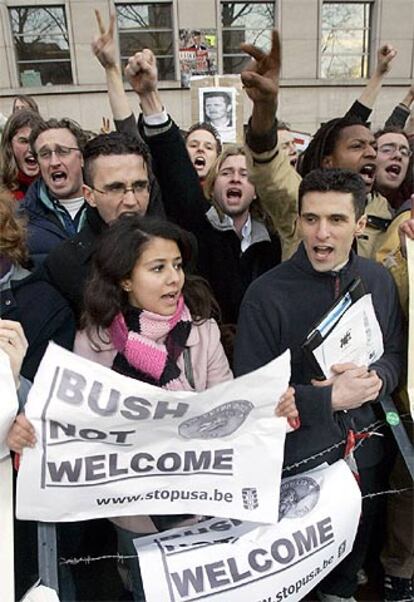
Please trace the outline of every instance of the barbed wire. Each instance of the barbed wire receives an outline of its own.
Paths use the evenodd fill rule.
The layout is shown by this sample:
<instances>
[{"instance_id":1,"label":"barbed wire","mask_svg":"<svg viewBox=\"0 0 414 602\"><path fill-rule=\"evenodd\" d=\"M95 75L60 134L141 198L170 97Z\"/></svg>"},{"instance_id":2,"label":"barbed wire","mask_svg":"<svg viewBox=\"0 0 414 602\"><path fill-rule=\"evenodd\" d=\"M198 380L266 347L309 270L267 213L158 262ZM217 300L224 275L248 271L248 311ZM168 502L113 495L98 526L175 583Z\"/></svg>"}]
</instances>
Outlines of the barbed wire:
<instances>
[{"instance_id":1,"label":"barbed wire","mask_svg":"<svg viewBox=\"0 0 414 602\"><path fill-rule=\"evenodd\" d=\"M121 561L138 558L138 554L128 555L124 555L118 553L114 554L108 554L95 557L88 556L84 557L66 559L61 557L59 560L59 565L63 566L67 565L74 566L81 564L85 564L86 565L100 561L111 560ZM362 496L362 500L374 498L380 496L394 494L399 494L414 490L414 487L407 487L409 488L395 489L391 489L373 493ZM197 522L193 527L198 525Z\"/></svg>"}]
</instances>

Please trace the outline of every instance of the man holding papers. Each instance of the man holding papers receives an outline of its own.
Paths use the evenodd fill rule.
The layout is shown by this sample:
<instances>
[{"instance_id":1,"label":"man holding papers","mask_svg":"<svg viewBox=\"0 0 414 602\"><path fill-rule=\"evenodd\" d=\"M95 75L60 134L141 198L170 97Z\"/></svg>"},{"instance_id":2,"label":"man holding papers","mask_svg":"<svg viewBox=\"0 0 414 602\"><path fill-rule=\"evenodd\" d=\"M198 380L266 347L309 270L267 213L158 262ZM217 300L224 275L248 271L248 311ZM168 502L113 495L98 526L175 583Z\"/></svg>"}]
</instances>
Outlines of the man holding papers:
<instances>
[{"instance_id":1,"label":"man holding papers","mask_svg":"<svg viewBox=\"0 0 414 602\"><path fill-rule=\"evenodd\" d=\"M377 418L372 406L384 396L390 396L397 385L402 368L404 347L398 298L392 278L381 265L356 255L352 249L355 236L362 234L366 221L364 213L366 197L364 183L359 175L348 170L325 169L313 171L304 178L299 189L298 219L303 241L292 258L266 273L249 287L241 307L235 351L235 373L240 376L265 364L289 347L292 354L292 383L296 390L296 401L301 417L301 428L287 437L285 448L285 467L301 472L324 462L331 463L347 455L357 466L363 495L378 490L380 483L379 465L383 455L381 437L368 435ZM311 332L358 277L365 291L371 295L373 309L366 327L368 333L379 325L384 349L382 356L370 365L360 365L352 362L340 363L342 354L333 359L329 379L317 381L320 375L304 350L303 344ZM372 500L365 500L362 520L353 551L322 583L319 599L329 601L352 600L357 587L357 572L362 566L372 524ZM355 333L351 329L341 340L345 346L351 342Z\"/></svg>"}]
</instances>

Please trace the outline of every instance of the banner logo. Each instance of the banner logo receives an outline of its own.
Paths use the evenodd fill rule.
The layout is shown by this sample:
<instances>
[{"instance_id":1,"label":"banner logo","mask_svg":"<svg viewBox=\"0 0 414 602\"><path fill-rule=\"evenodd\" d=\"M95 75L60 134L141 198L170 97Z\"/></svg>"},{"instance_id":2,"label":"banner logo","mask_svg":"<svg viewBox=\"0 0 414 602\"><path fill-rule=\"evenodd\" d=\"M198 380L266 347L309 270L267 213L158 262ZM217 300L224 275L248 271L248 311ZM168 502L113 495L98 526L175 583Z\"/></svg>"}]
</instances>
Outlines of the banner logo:
<instances>
[{"instance_id":1,"label":"banner logo","mask_svg":"<svg viewBox=\"0 0 414 602\"><path fill-rule=\"evenodd\" d=\"M247 510L253 510L257 509L259 505L257 492L257 488L243 488L242 493L243 507Z\"/></svg>"},{"instance_id":2,"label":"banner logo","mask_svg":"<svg viewBox=\"0 0 414 602\"><path fill-rule=\"evenodd\" d=\"M178 431L181 436L187 439L212 439L224 437L232 434L240 428L253 408L255 407L250 401L244 400L235 400L223 404L201 415L186 420L179 425Z\"/></svg>"},{"instance_id":3,"label":"banner logo","mask_svg":"<svg viewBox=\"0 0 414 602\"><path fill-rule=\"evenodd\" d=\"M316 505L320 496L320 487L316 480L310 477L304 476L299 477L295 477L281 484L279 511L279 521L283 518L299 518L304 516L310 512Z\"/></svg>"}]
</instances>

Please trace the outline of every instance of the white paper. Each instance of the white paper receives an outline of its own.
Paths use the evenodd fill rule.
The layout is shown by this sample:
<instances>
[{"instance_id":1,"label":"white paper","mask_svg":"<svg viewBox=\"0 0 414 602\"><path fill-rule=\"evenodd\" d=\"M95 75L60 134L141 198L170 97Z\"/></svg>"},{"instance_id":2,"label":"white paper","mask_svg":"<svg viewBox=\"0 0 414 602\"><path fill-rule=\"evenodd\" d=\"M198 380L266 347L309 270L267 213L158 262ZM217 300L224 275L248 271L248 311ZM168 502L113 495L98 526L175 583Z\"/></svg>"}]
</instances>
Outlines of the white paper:
<instances>
[{"instance_id":1,"label":"white paper","mask_svg":"<svg viewBox=\"0 0 414 602\"><path fill-rule=\"evenodd\" d=\"M351 550L359 522L361 507L361 494L354 477L343 460L332 465L289 478L282 482L280 509L281 519L277 525L267 526L231 520L211 519L190 527L177 529L135 540L147 602L176 602L206 599L216 602L252 602L288 600L292 602L300 600L322 580Z\"/></svg>"},{"instance_id":2,"label":"white paper","mask_svg":"<svg viewBox=\"0 0 414 602\"><path fill-rule=\"evenodd\" d=\"M25 595L21 600L21 602L59 602L58 596L55 590L46 586L40 585L38 581Z\"/></svg>"},{"instance_id":3,"label":"white paper","mask_svg":"<svg viewBox=\"0 0 414 602\"><path fill-rule=\"evenodd\" d=\"M10 428L15 418L18 411L18 402L16 392L15 384L8 357L6 353L0 349L0 389L1 393L0 410L0 459L10 454L10 451L6 444L6 439Z\"/></svg>"},{"instance_id":4,"label":"white paper","mask_svg":"<svg viewBox=\"0 0 414 602\"><path fill-rule=\"evenodd\" d=\"M2 602L14 602L15 598L14 593L14 546L13 523L14 510L13 503L13 479L11 458L6 456L0 462L0 589Z\"/></svg>"},{"instance_id":5,"label":"white paper","mask_svg":"<svg viewBox=\"0 0 414 602\"><path fill-rule=\"evenodd\" d=\"M320 346L316 348L313 352L327 379L333 376L331 365L351 362L359 366L368 366L378 360L384 352L382 332L373 307L371 293L362 297L349 308Z\"/></svg>"},{"instance_id":6,"label":"white paper","mask_svg":"<svg viewBox=\"0 0 414 602\"><path fill-rule=\"evenodd\" d=\"M408 307L409 315L408 350L407 377L407 388L410 406L410 411L412 419L414 420L414 371L413 367L414 357L414 241L406 237L408 273L409 289L409 303Z\"/></svg>"},{"instance_id":7,"label":"white paper","mask_svg":"<svg viewBox=\"0 0 414 602\"><path fill-rule=\"evenodd\" d=\"M50 344L39 368L26 405L26 415L36 430L37 446L24 449L18 477L17 514L19 518L46 521L72 521L103 517L142 514L201 514L230 517L268 523L276 522L287 419L275 417L274 411L277 401L287 388L290 377L290 356L287 352L256 372L219 385L200 393L167 391L124 376Z\"/></svg>"}]
</instances>

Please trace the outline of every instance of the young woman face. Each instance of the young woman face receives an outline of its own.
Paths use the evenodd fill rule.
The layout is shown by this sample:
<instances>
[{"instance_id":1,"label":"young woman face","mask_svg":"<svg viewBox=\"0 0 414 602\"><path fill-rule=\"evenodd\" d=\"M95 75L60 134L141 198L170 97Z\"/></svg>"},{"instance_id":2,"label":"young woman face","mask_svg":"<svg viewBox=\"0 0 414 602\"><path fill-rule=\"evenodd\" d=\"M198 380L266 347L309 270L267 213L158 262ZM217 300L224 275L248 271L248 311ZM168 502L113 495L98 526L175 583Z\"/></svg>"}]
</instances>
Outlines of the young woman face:
<instances>
[{"instance_id":1,"label":"young woman face","mask_svg":"<svg viewBox=\"0 0 414 602\"><path fill-rule=\"evenodd\" d=\"M135 264L130 277L122 281L122 288L128 292L129 303L133 306L142 309L164 316L169 316L174 314L177 308L177 304L183 287L185 278L183 270L181 253L176 242L171 240L155 237L147 243L141 255Z\"/></svg>"},{"instance_id":2,"label":"young woman face","mask_svg":"<svg viewBox=\"0 0 414 602\"><path fill-rule=\"evenodd\" d=\"M28 125L17 130L11 141L13 153L18 167L26 176L35 177L39 174L39 166L30 149L29 140L31 129Z\"/></svg>"}]
</instances>

